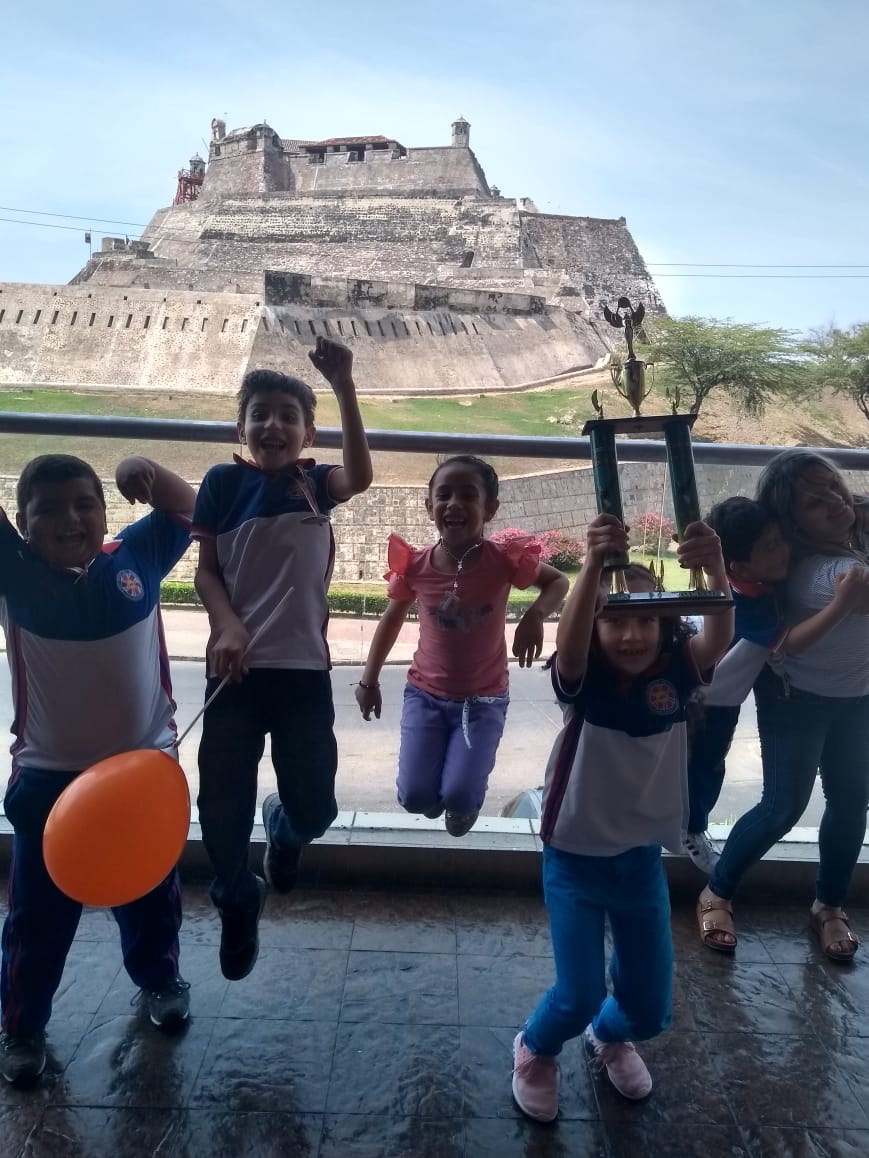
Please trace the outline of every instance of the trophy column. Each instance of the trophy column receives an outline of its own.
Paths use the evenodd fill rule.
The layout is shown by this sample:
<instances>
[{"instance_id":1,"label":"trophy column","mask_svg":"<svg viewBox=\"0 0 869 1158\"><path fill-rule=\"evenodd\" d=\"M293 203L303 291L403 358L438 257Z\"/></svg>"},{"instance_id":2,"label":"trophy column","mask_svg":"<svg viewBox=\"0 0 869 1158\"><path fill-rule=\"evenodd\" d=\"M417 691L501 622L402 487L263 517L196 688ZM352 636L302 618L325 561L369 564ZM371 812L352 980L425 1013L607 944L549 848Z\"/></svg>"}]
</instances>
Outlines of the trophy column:
<instances>
[{"instance_id":1,"label":"trophy column","mask_svg":"<svg viewBox=\"0 0 869 1158\"><path fill-rule=\"evenodd\" d=\"M615 516L620 522L624 523L614 428L606 419L587 423L585 429L589 434L592 466L598 513ZM605 568L617 568L614 577L615 590L624 593L627 589L622 570L629 565L629 558L626 552L605 557L604 564Z\"/></svg>"},{"instance_id":2,"label":"trophy column","mask_svg":"<svg viewBox=\"0 0 869 1158\"><path fill-rule=\"evenodd\" d=\"M664 422L664 433L668 466L670 474L672 497L677 534L681 541L687 527L700 519L700 511L690 430L693 415L673 415ZM706 578L701 568L691 569L691 588L696 591L707 591Z\"/></svg>"}]
</instances>

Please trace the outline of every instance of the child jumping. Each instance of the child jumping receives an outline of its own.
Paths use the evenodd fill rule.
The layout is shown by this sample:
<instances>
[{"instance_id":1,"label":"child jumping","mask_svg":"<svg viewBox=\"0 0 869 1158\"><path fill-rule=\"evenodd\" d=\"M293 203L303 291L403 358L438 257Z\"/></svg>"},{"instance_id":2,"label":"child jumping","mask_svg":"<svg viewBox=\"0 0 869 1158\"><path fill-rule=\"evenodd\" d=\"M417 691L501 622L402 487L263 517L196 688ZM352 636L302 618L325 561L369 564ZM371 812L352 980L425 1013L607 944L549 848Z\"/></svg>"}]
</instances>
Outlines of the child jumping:
<instances>
[{"instance_id":1,"label":"child jumping","mask_svg":"<svg viewBox=\"0 0 869 1158\"><path fill-rule=\"evenodd\" d=\"M17 485L17 532L0 510L0 619L5 630L14 708L12 770L3 805L14 830L9 886L9 908L2 935L0 1073L10 1083L34 1082L46 1067L46 1026L83 907L60 891L47 872L41 851L46 819L59 795L81 772L98 761L129 750L154 747L176 756L174 710L158 603L161 581L186 551L195 495L190 485L145 457L126 458L117 468L116 483L123 497L155 508L105 545L106 509L101 480L87 463L70 455L36 457L24 468ZM175 869L147 896L112 910L120 929L124 967L141 992L139 1005L155 1026L174 1031L189 1017L189 987L178 972L181 893Z\"/></svg>"},{"instance_id":2,"label":"child jumping","mask_svg":"<svg viewBox=\"0 0 869 1158\"><path fill-rule=\"evenodd\" d=\"M720 795L725 773L725 763L740 714L740 708L767 662L780 666L784 656L802 652L843 619L859 602L864 591L854 568L839 576L831 602L796 626L786 627L784 582L789 568L791 550L774 515L756 500L734 496L714 506L706 521L718 535L734 600L735 626L733 646L716 670L712 683L698 694L702 709L689 745L688 778L690 809L684 847L694 864L708 875L713 872L719 856L707 832L709 815Z\"/></svg>"},{"instance_id":3,"label":"child jumping","mask_svg":"<svg viewBox=\"0 0 869 1158\"><path fill-rule=\"evenodd\" d=\"M520 1109L532 1119L551 1122L558 1115L558 1055L566 1041L585 1032L588 1046L618 1092L630 1100L646 1097L653 1081L631 1041L655 1037L670 1024L673 956L668 892L660 846L679 850L687 795L685 706L688 698L727 649L734 629L732 609L707 618L703 633L694 636L679 617L606 617L603 558L626 551L629 543L623 525L611 515L600 515L589 525L587 558L560 618L552 667L553 688L564 709L565 726L555 743L546 772L542 822L544 892L550 923L557 979L514 1040L512 1093ZM683 567L704 567L717 588L725 590L727 581L718 538L704 523L689 525L677 551ZM630 592L652 591L655 582L645 567L631 566L625 574ZM604 924L608 917L614 945L610 965L613 993L606 995Z\"/></svg>"},{"instance_id":4,"label":"child jumping","mask_svg":"<svg viewBox=\"0 0 869 1158\"><path fill-rule=\"evenodd\" d=\"M388 545L388 605L376 630L355 696L365 720L381 715L380 673L414 601L419 607L420 635L404 694L397 785L398 802L408 811L436 818L446 811L446 830L456 838L467 834L479 815L505 723L509 699L507 657L504 628L509 589L536 586L541 593L517 624L512 649L521 666L530 666L542 650L544 620L561 606L569 584L555 568L539 562L539 548L526 538L502 547L484 539L484 528L498 510L498 478L492 466L475 456L457 455L440 464L429 481L426 509L440 537L435 545L416 550L393 534Z\"/></svg>"},{"instance_id":5,"label":"child jumping","mask_svg":"<svg viewBox=\"0 0 869 1158\"><path fill-rule=\"evenodd\" d=\"M842 907L865 834L869 784L869 574L865 546L856 523L854 499L840 470L823 456L805 449L787 449L769 462L759 479L757 499L786 535L794 562L786 586L786 620L792 627L780 663L764 667L754 687L763 771L762 800L736 822L696 907L701 941L712 950L732 952L736 945L732 900L745 872L799 821L808 803L819 769L826 804L818 835L819 863L810 923L823 953L834 961L850 962L859 944ZM809 629L809 642L799 649L792 645L799 632ZM827 628L811 634L819 622Z\"/></svg>"},{"instance_id":6,"label":"child jumping","mask_svg":"<svg viewBox=\"0 0 869 1158\"><path fill-rule=\"evenodd\" d=\"M258 956L258 923L265 899L266 883L247 866L256 803L258 766L269 734L278 790L264 799L262 812L267 844L262 868L274 891L287 892L295 886L301 847L323 834L337 815L334 787L337 761L329 654L326 640L327 594L334 558L334 541L327 511L369 487L373 470L352 376L352 353L341 344L319 337L309 359L331 385L339 404L343 434L343 466L318 465L301 455L314 441L315 394L303 381L268 369L246 373L238 395L238 436L253 457L215 466L206 473L196 501L193 535L201 542L196 587L210 618L206 699L228 674L232 680L205 712L199 755L200 788L198 801L202 838L216 875L210 890L221 919L220 965L224 976L233 981L247 976ZM251 644L252 635L267 624L262 636Z\"/></svg>"}]
</instances>

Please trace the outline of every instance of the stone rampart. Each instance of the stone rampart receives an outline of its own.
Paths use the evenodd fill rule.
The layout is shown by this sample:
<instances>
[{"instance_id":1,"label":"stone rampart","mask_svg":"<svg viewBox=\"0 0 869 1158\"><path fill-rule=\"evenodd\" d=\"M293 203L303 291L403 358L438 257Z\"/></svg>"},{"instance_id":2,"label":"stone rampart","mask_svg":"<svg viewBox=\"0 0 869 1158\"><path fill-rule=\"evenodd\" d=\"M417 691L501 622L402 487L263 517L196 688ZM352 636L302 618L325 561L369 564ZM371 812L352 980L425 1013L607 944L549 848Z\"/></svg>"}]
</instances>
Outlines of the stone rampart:
<instances>
[{"instance_id":1,"label":"stone rampart","mask_svg":"<svg viewBox=\"0 0 869 1158\"><path fill-rule=\"evenodd\" d=\"M470 148L446 146L408 149L405 156L394 156L390 151L366 150L362 160L352 161L348 152L326 153L322 163L311 163L307 156L289 158L291 188L297 193L374 191L389 194L405 192L455 197L471 194L486 196L489 192L484 173ZM209 174L214 165L213 160L209 167Z\"/></svg>"},{"instance_id":2,"label":"stone rampart","mask_svg":"<svg viewBox=\"0 0 869 1158\"><path fill-rule=\"evenodd\" d=\"M606 219L526 213L520 214L524 250L528 261L536 260L542 267L565 270L578 290L591 302L610 301L625 293L642 298L648 308L662 308L660 298L624 219Z\"/></svg>"},{"instance_id":3,"label":"stone rampart","mask_svg":"<svg viewBox=\"0 0 869 1158\"><path fill-rule=\"evenodd\" d=\"M434 541L434 528L425 509L426 487L376 486L335 510L332 517L336 544L335 581L378 581L386 570L386 539L392 530L416 546ZM596 513L592 472L586 464L576 469L505 479L501 483L501 506L488 531L515 526L531 533L556 529L582 540L587 526ZM627 522L646 512L661 513L664 476L663 464L621 464L622 491ZM706 513L714 503L733 494L753 494L760 468L699 466L697 477L702 512ZM113 534L143 512L141 507L132 508L120 496L111 481L105 481L109 527ZM0 504L10 513L15 510L15 478L0 478ZM196 549L194 545L172 574L172 579L191 580L195 569ZM869 472L846 472L855 493L869 493ZM668 494L662 508L666 517L673 517ZM334 452L325 452L323 461L335 461Z\"/></svg>"},{"instance_id":4,"label":"stone rampart","mask_svg":"<svg viewBox=\"0 0 869 1158\"><path fill-rule=\"evenodd\" d=\"M64 287L7 284L0 286L0 383L111 385L192 390L232 390L247 367L261 311L261 300L251 295L174 291L168 296L159 291L89 288L85 285Z\"/></svg>"},{"instance_id":5,"label":"stone rampart","mask_svg":"<svg viewBox=\"0 0 869 1158\"><path fill-rule=\"evenodd\" d=\"M266 366L310 378L307 351L319 335L345 341L354 352L356 376L363 392L398 393L432 390L476 392L515 386L592 364L606 348L594 326L581 317L558 310L545 312L535 295L493 295L486 291L391 285L383 300L405 301L407 308L398 311L374 304L328 308L315 305L263 306L262 296L98 287L85 284L60 288L7 284L0 287L0 384L56 384L234 392L243 373L252 366ZM358 282L350 295L346 282L341 292L364 301ZM326 289L338 299L338 290L334 284Z\"/></svg>"}]
</instances>

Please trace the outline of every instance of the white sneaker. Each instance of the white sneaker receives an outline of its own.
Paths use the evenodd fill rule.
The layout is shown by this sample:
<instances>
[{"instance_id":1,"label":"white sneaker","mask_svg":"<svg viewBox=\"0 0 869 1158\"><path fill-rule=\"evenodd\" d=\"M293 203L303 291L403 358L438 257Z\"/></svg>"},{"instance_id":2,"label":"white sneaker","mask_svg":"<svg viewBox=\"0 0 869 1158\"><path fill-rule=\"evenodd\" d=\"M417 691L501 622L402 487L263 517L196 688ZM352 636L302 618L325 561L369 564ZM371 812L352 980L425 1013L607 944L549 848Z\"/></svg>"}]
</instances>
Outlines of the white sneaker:
<instances>
[{"instance_id":1,"label":"white sneaker","mask_svg":"<svg viewBox=\"0 0 869 1158\"><path fill-rule=\"evenodd\" d=\"M720 858L720 854L713 843L707 831L697 833L683 833L683 848L695 866L709 877L712 873Z\"/></svg>"}]
</instances>

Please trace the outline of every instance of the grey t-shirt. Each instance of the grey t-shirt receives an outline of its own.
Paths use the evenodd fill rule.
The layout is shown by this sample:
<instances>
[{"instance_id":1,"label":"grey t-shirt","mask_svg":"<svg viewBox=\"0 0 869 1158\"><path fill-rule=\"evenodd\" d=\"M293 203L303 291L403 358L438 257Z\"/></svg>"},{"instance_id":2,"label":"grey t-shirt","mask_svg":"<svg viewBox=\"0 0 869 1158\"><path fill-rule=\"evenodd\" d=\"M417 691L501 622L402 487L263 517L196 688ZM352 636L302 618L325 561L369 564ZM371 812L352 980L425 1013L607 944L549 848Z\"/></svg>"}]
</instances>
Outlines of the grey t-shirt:
<instances>
[{"instance_id":1,"label":"grey t-shirt","mask_svg":"<svg viewBox=\"0 0 869 1158\"><path fill-rule=\"evenodd\" d=\"M869 694L869 615L851 612L814 644L799 654L785 654L783 662L784 675L794 688L832 698L856 697ZM857 557L814 555L799 561L789 576L787 589L788 621L790 625L798 624L826 606L833 598L836 577L861 562Z\"/></svg>"}]
</instances>

